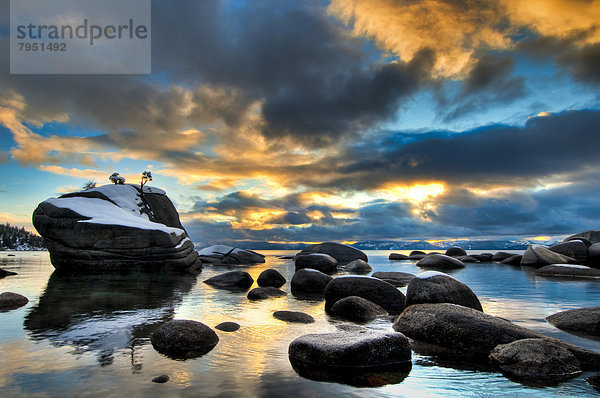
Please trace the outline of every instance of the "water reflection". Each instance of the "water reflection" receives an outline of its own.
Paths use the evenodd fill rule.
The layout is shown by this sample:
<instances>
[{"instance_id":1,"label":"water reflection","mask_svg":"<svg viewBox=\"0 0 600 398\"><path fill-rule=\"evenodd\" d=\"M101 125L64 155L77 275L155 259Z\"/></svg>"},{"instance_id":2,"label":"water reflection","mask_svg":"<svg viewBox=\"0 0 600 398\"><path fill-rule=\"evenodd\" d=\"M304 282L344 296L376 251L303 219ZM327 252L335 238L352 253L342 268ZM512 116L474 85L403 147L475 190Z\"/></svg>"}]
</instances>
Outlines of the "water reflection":
<instances>
[{"instance_id":1,"label":"water reflection","mask_svg":"<svg viewBox=\"0 0 600 398\"><path fill-rule=\"evenodd\" d=\"M151 274L140 273L128 274L78 275L65 275L54 272L50 277L45 290L38 303L25 317L24 325L31 340L46 340L57 346L72 346L76 355L88 351L96 351L98 362L104 366L111 365L114 360L114 354L117 350L129 349L133 369L141 368L141 358L136 354L143 342L145 345L149 336L162 323L173 318L175 305L180 302L185 294L190 291L196 282L196 276L187 274L171 274L167 273Z\"/></svg>"}]
</instances>

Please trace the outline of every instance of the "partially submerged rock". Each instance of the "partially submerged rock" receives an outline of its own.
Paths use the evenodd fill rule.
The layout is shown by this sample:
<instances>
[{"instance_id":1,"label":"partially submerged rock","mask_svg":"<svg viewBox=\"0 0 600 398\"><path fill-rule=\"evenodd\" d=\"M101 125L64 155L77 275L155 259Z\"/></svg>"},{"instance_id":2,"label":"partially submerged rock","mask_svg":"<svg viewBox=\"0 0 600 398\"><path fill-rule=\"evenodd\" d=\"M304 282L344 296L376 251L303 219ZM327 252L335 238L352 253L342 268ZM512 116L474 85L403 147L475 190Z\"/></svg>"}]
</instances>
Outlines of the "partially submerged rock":
<instances>
[{"instance_id":1,"label":"partially submerged rock","mask_svg":"<svg viewBox=\"0 0 600 398\"><path fill-rule=\"evenodd\" d=\"M234 289L248 289L254 282L254 281L250 274L244 271L231 271L209 278L203 282L207 284L217 288Z\"/></svg>"},{"instance_id":2,"label":"partially submerged rock","mask_svg":"<svg viewBox=\"0 0 600 398\"><path fill-rule=\"evenodd\" d=\"M513 256L506 258L499 262L502 264L512 265L516 266L520 266L521 265L522 257L524 256L520 255L513 255Z\"/></svg>"},{"instance_id":3,"label":"partially submerged rock","mask_svg":"<svg viewBox=\"0 0 600 398\"><path fill-rule=\"evenodd\" d=\"M548 265L538 269L535 272L536 275L545 276L564 277L583 278L590 278L595 279L600 278L600 270L581 265L567 264L555 264L551 265Z\"/></svg>"},{"instance_id":4,"label":"partially submerged rock","mask_svg":"<svg viewBox=\"0 0 600 398\"><path fill-rule=\"evenodd\" d=\"M583 370L599 368L600 364L600 353L584 349L556 339L549 338L541 334L522 327L502 318L489 315L471 308L461 306L454 304L442 303L440 304L421 304L408 306L393 325L394 329L419 342L427 343L428 354L451 355L461 354L475 359L486 360L491 351L499 344L507 344L518 340L530 338L544 338L556 342L569 350L579 361ZM418 351L419 344L415 344L412 348Z\"/></svg>"},{"instance_id":5,"label":"partially submerged rock","mask_svg":"<svg viewBox=\"0 0 600 398\"><path fill-rule=\"evenodd\" d=\"M467 255L466 251L462 248L457 246L453 246L455 247L450 247L450 248L446 250L445 255L454 257L467 256Z\"/></svg>"},{"instance_id":6,"label":"partially submerged rock","mask_svg":"<svg viewBox=\"0 0 600 398\"><path fill-rule=\"evenodd\" d=\"M215 332L210 328L202 323L191 320L172 320L159 327L151 336L151 342L153 346L157 351L173 358L180 359L194 358L205 354L212 350L219 342L219 338Z\"/></svg>"},{"instance_id":7,"label":"partially submerged rock","mask_svg":"<svg viewBox=\"0 0 600 398\"><path fill-rule=\"evenodd\" d=\"M289 346L288 352L291 361L296 361L320 367L339 368L373 368L405 363L411 361L411 352L408 340L403 334L394 332L385 332L365 329L357 331L345 331L321 334L308 334L295 339Z\"/></svg>"},{"instance_id":8,"label":"partially submerged rock","mask_svg":"<svg viewBox=\"0 0 600 398\"><path fill-rule=\"evenodd\" d=\"M501 262L506 259L516 255L515 253L501 252L503 251L499 252L498 252L493 255L492 260L494 262Z\"/></svg>"},{"instance_id":9,"label":"partially submerged rock","mask_svg":"<svg viewBox=\"0 0 600 398\"><path fill-rule=\"evenodd\" d=\"M326 300L325 307L326 312L329 312L332 306L339 300L345 297L354 296L358 296L370 301L380 306L392 315L400 314L404 308L405 304L405 298L403 293L395 287L388 283L376 278L359 276L342 276L332 280L326 287L324 294Z\"/></svg>"},{"instance_id":10,"label":"partially submerged rock","mask_svg":"<svg viewBox=\"0 0 600 398\"><path fill-rule=\"evenodd\" d=\"M540 338L530 338L518 340L507 344L501 344L495 347L489 356L491 362L510 378L538 385L554 385L578 376L582 373L579 361L567 348L557 342Z\"/></svg>"},{"instance_id":11,"label":"partially submerged rock","mask_svg":"<svg viewBox=\"0 0 600 398\"><path fill-rule=\"evenodd\" d=\"M382 280L386 282L391 284L396 287L402 287L407 285L415 276L415 275L409 273L399 272L374 272L371 276Z\"/></svg>"},{"instance_id":12,"label":"partially submerged rock","mask_svg":"<svg viewBox=\"0 0 600 398\"><path fill-rule=\"evenodd\" d=\"M214 245L202 249L197 252L201 260L205 263L209 263L215 265L240 265L264 263L265 261L265 256L254 251L237 248L225 245Z\"/></svg>"},{"instance_id":13,"label":"partially submerged rock","mask_svg":"<svg viewBox=\"0 0 600 398\"><path fill-rule=\"evenodd\" d=\"M128 185L107 185L46 200L38 205L33 214L33 224L43 238L48 249L53 266L59 271L76 272L103 272L117 270L135 271L182 270L201 264L195 251L194 246L181 224L176 209L163 190L145 186L143 196L138 186Z\"/></svg>"},{"instance_id":14,"label":"partially submerged rock","mask_svg":"<svg viewBox=\"0 0 600 398\"><path fill-rule=\"evenodd\" d=\"M361 259L368 262L368 258L365 253L351 246L333 242L325 242L323 243L308 246L299 253L301 255L316 253L322 253L327 254L336 259L339 264L344 265L356 259Z\"/></svg>"},{"instance_id":15,"label":"partially submerged rock","mask_svg":"<svg viewBox=\"0 0 600 398\"><path fill-rule=\"evenodd\" d=\"M575 259L569 257L552 251L546 247L538 245L530 245L525 252L521 260L521 266L530 266L538 268L554 264L579 264Z\"/></svg>"},{"instance_id":16,"label":"partially submerged rock","mask_svg":"<svg viewBox=\"0 0 600 398\"><path fill-rule=\"evenodd\" d=\"M469 287L449 275L435 271L426 271L415 276L408 284L406 296L406 307L414 304L435 303L451 303L475 309L479 311L483 311L481 304L477 297Z\"/></svg>"},{"instance_id":17,"label":"partially submerged rock","mask_svg":"<svg viewBox=\"0 0 600 398\"><path fill-rule=\"evenodd\" d=\"M333 278L315 269L306 268L297 270L293 276L290 283L291 287L291 291L294 296L311 295L322 295L327 285Z\"/></svg>"},{"instance_id":18,"label":"partially submerged rock","mask_svg":"<svg viewBox=\"0 0 600 398\"><path fill-rule=\"evenodd\" d=\"M321 253L311 253L309 254L300 254L296 256L295 261L295 265L296 271L300 269L306 268L315 269L324 273L328 274L332 274L337 272L337 260L331 256L327 254Z\"/></svg>"},{"instance_id":19,"label":"partially submerged rock","mask_svg":"<svg viewBox=\"0 0 600 398\"><path fill-rule=\"evenodd\" d=\"M349 296L339 300L331 307L330 312L331 314L344 319L355 322L368 322L380 317L388 316L388 312L378 305L361 297L355 296Z\"/></svg>"},{"instance_id":20,"label":"partially submerged rock","mask_svg":"<svg viewBox=\"0 0 600 398\"><path fill-rule=\"evenodd\" d=\"M272 287L279 288L285 284L286 280L280 272L274 269L267 269L261 273L257 279L258 286L262 287L266 287L270 286Z\"/></svg>"},{"instance_id":21,"label":"partially submerged rock","mask_svg":"<svg viewBox=\"0 0 600 398\"><path fill-rule=\"evenodd\" d=\"M279 320L292 323L301 323L305 324L314 323L315 319L310 315L302 312L292 311L276 311L273 313L273 317Z\"/></svg>"},{"instance_id":22,"label":"partially submerged rock","mask_svg":"<svg viewBox=\"0 0 600 398\"><path fill-rule=\"evenodd\" d=\"M347 264L345 267L347 271L358 274L366 274L372 271L372 267L365 261L361 259L356 259Z\"/></svg>"},{"instance_id":23,"label":"partially submerged rock","mask_svg":"<svg viewBox=\"0 0 600 398\"><path fill-rule=\"evenodd\" d=\"M17 275L17 273L16 272L8 271L5 270L0 268L0 279L1 279L7 276Z\"/></svg>"},{"instance_id":24,"label":"partially submerged rock","mask_svg":"<svg viewBox=\"0 0 600 398\"><path fill-rule=\"evenodd\" d=\"M546 320L556 327L562 330L580 335L589 336L600 337L600 307L590 307L586 308L582 308L569 310L556 313L547 317Z\"/></svg>"},{"instance_id":25,"label":"partially submerged rock","mask_svg":"<svg viewBox=\"0 0 600 398\"><path fill-rule=\"evenodd\" d=\"M389 258L389 260L401 261L402 260L408 260L408 256L403 254L395 253L391 253L388 258Z\"/></svg>"},{"instance_id":26,"label":"partially submerged rock","mask_svg":"<svg viewBox=\"0 0 600 398\"><path fill-rule=\"evenodd\" d=\"M22 295L16 293L10 292L4 292L0 294L0 311L7 311L19 308L25 305L29 302L28 298Z\"/></svg>"},{"instance_id":27,"label":"partially submerged rock","mask_svg":"<svg viewBox=\"0 0 600 398\"><path fill-rule=\"evenodd\" d=\"M168 382L170 379L171 378L167 375L160 375L162 376L158 376L152 379L152 382L156 383L160 383L160 384Z\"/></svg>"},{"instance_id":28,"label":"partially submerged rock","mask_svg":"<svg viewBox=\"0 0 600 398\"><path fill-rule=\"evenodd\" d=\"M259 300L271 298L279 297L287 295L287 293L281 290L274 287L259 287L253 289L248 293L247 298L250 300Z\"/></svg>"},{"instance_id":29,"label":"partially submerged rock","mask_svg":"<svg viewBox=\"0 0 600 398\"><path fill-rule=\"evenodd\" d=\"M215 330L216 329L227 332L233 332L239 330L240 326L239 324L235 322L227 321L228 322L223 322L215 326Z\"/></svg>"},{"instance_id":30,"label":"partially submerged rock","mask_svg":"<svg viewBox=\"0 0 600 398\"><path fill-rule=\"evenodd\" d=\"M418 261L416 265L421 268L437 270L447 270L458 269L466 267L464 263L457 259L446 255L436 254L429 254Z\"/></svg>"}]
</instances>

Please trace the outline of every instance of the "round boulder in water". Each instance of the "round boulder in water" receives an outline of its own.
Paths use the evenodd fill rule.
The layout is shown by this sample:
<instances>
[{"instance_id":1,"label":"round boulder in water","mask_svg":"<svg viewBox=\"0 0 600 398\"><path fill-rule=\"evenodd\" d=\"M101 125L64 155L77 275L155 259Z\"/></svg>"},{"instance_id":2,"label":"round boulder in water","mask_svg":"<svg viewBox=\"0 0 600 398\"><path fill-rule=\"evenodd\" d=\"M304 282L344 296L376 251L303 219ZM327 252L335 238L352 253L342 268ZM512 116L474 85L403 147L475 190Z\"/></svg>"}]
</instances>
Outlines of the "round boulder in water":
<instances>
[{"instance_id":1,"label":"round boulder in water","mask_svg":"<svg viewBox=\"0 0 600 398\"><path fill-rule=\"evenodd\" d=\"M212 350L219 341L217 334L210 328L202 323L191 320L172 320L159 327L153 334L151 338L151 343L156 350L168 356L178 359L184 359L197 357L205 354Z\"/></svg>"},{"instance_id":2,"label":"round boulder in water","mask_svg":"<svg viewBox=\"0 0 600 398\"><path fill-rule=\"evenodd\" d=\"M267 269L260 274L257 280L258 286L263 287L267 287L271 286L272 287L279 288L285 284L286 280L280 272L274 269Z\"/></svg>"},{"instance_id":3,"label":"round boulder in water","mask_svg":"<svg viewBox=\"0 0 600 398\"><path fill-rule=\"evenodd\" d=\"M361 259L357 259L352 261L345 266L347 271L358 274L366 274L372 271L372 267L365 261Z\"/></svg>"},{"instance_id":4,"label":"round boulder in water","mask_svg":"<svg viewBox=\"0 0 600 398\"><path fill-rule=\"evenodd\" d=\"M446 250L445 255L455 257L463 256L467 256L467 255L466 251L463 248L456 246L452 247L450 247L450 248Z\"/></svg>"},{"instance_id":5,"label":"round boulder in water","mask_svg":"<svg viewBox=\"0 0 600 398\"><path fill-rule=\"evenodd\" d=\"M297 270L293 276L290 284L293 296L312 295L322 295L327 285L333 278L318 270L307 268Z\"/></svg>"},{"instance_id":6,"label":"round boulder in water","mask_svg":"<svg viewBox=\"0 0 600 398\"><path fill-rule=\"evenodd\" d=\"M209 278L203 282L217 288L232 289L248 289L254 282L254 281L250 274L244 271L232 271Z\"/></svg>"},{"instance_id":7,"label":"round boulder in water","mask_svg":"<svg viewBox=\"0 0 600 398\"><path fill-rule=\"evenodd\" d=\"M458 269L466 267L464 263L457 259L446 255L436 254L430 254L418 261L416 265L421 268L439 270L447 270Z\"/></svg>"},{"instance_id":8,"label":"round boulder in water","mask_svg":"<svg viewBox=\"0 0 600 398\"><path fill-rule=\"evenodd\" d=\"M386 316L389 314L383 308L376 304L361 297L355 296L350 296L338 300L331 308L330 312L331 314L350 321L357 322L368 322L380 317Z\"/></svg>"},{"instance_id":9,"label":"round boulder in water","mask_svg":"<svg viewBox=\"0 0 600 398\"><path fill-rule=\"evenodd\" d=\"M302 312L292 311L276 311L273 313L273 317L279 320L292 323L302 323L307 324L315 322L315 319L310 315Z\"/></svg>"},{"instance_id":10,"label":"round boulder in water","mask_svg":"<svg viewBox=\"0 0 600 398\"><path fill-rule=\"evenodd\" d=\"M392 285L379 279L365 276L342 276L332 280L326 287L324 294L326 300L325 307L326 312L329 312L332 306L339 300L345 297L354 296L358 296L370 301L380 306L391 315L397 315L401 313L405 306L405 297L402 292Z\"/></svg>"},{"instance_id":11,"label":"round boulder in water","mask_svg":"<svg viewBox=\"0 0 600 398\"><path fill-rule=\"evenodd\" d=\"M7 311L19 308L27 304L30 301L24 296L16 293L10 292L4 292L0 294L0 311Z\"/></svg>"},{"instance_id":12,"label":"round boulder in water","mask_svg":"<svg viewBox=\"0 0 600 398\"><path fill-rule=\"evenodd\" d=\"M435 271L426 271L415 276L408 284L406 296L406 307L414 304L437 303L451 303L475 309L479 311L483 311L481 304L477 297L469 287L449 275Z\"/></svg>"},{"instance_id":13,"label":"round boulder in water","mask_svg":"<svg viewBox=\"0 0 600 398\"><path fill-rule=\"evenodd\" d=\"M321 253L311 253L304 255L297 255L295 261L295 266L296 270L306 268L315 269L324 273L328 274L332 274L337 272L337 260L331 256L327 254Z\"/></svg>"}]
</instances>

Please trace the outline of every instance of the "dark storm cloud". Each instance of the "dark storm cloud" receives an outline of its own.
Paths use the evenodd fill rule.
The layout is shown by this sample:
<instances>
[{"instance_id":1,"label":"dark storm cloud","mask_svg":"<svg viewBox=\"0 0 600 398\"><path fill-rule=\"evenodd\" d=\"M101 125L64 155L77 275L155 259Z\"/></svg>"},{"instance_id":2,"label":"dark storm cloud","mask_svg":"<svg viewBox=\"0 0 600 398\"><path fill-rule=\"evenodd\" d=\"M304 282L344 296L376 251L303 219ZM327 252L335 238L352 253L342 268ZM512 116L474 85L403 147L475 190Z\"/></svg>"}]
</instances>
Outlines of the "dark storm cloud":
<instances>
[{"instance_id":1,"label":"dark storm cloud","mask_svg":"<svg viewBox=\"0 0 600 398\"><path fill-rule=\"evenodd\" d=\"M322 179L320 185L354 190L374 189L390 183L408 184L425 181L443 181L453 184L467 183L471 186L509 183L516 186L526 184L544 176L579 171L591 167L599 167L600 161L596 149L600 147L600 111L570 111L544 117L531 118L523 127L494 125L465 132L427 135L423 139L417 134L408 140L413 142L395 147L387 145L376 145L388 140L356 146L337 156L326 159L322 162L339 165L336 173L327 180ZM302 183L310 185L310 179L301 179ZM354 161L346 159L359 159Z\"/></svg>"},{"instance_id":2,"label":"dark storm cloud","mask_svg":"<svg viewBox=\"0 0 600 398\"><path fill-rule=\"evenodd\" d=\"M460 92L450 101L440 96L441 109L451 109L445 113L443 120L447 122L469 114L480 112L490 107L510 103L525 96L527 92L524 76L512 76L514 70L513 59L506 56L485 55L478 59L467 76L462 82Z\"/></svg>"}]
</instances>

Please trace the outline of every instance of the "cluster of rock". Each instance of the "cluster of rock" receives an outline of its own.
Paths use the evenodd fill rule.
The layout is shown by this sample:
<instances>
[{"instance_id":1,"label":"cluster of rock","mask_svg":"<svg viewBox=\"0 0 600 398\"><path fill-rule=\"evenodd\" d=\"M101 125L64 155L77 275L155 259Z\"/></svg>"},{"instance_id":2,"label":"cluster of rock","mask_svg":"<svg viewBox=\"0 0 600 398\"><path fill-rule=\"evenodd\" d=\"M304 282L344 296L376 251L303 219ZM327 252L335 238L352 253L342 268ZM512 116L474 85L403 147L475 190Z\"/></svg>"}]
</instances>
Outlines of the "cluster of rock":
<instances>
[{"instance_id":1,"label":"cluster of rock","mask_svg":"<svg viewBox=\"0 0 600 398\"><path fill-rule=\"evenodd\" d=\"M204 263L208 263L212 265L243 265L265 263L265 256L254 251L223 245L214 245L202 249L198 251L199 258Z\"/></svg>"},{"instance_id":2,"label":"cluster of rock","mask_svg":"<svg viewBox=\"0 0 600 398\"><path fill-rule=\"evenodd\" d=\"M193 245L179 219L178 213L164 191L144 185L143 193L137 185L108 185L63 195L58 198L51 198L40 203L33 213L33 224L43 238L50 255L51 262L58 271L77 272L103 272L116 270L139 271L155 271L164 269L180 271L201 265Z\"/></svg>"}]
</instances>

